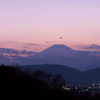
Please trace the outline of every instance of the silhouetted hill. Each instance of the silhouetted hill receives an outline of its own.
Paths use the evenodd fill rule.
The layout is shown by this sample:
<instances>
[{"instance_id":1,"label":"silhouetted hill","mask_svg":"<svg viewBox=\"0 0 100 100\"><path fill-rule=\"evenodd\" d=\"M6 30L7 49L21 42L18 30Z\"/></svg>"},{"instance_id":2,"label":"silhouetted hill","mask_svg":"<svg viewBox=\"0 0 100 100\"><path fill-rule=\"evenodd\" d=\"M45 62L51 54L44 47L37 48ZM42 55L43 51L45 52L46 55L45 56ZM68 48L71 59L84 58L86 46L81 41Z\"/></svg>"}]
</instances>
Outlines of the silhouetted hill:
<instances>
[{"instance_id":1,"label":"silhouetted hill","mask_svg":"<svg viewBox=\"0 0 100 100\"><path fill-rule=\"evenodd\" d=\"M7 66L3 65L0 65L0 100L34 100L34 98L38 100L40 99L40 97L44 100L49 100L47 99L52 100L54 97L54 99L63 98L63 100L65 100L64 97L65 95L67 99L67 97L63 91L62 90L62 86L65 85L65 81L62 79L60 75L57 75L53 76L52 74L38 70L31 74L21 70L20 68L16 67Z\"/></svg>"}]
</instances>

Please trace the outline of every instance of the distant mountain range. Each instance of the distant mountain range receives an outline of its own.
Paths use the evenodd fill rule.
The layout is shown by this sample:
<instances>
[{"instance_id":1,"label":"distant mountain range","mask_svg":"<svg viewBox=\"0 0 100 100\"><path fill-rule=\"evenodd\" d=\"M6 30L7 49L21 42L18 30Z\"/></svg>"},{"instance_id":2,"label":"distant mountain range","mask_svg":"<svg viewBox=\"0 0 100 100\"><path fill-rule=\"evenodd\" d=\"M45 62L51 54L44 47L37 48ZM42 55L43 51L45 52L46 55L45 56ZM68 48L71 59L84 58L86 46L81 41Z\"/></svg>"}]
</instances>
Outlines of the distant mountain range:
<instances>
[{"instance_id":1,"label":"distant mountain range","mask_svg":"<svg viewBox=\"0 0 100 100\"><path fill-rule=\"evenodd\" d=\"M54 64L44 64L42 65L28 65L20 66L23 70L27 69L31 69L32 71L37 70L41 70L52 73L53 74L59 74L65 79L68 84L75 85L83 85L87 84L100 83L100 76L99 78L100 74L100 68L93 69L85 71L81 71L77 70L77 69L62 65Z\"/></svg>"},{"instance_id":2,"label":"distant mountain range","mask_svg":"<svg viewBox=\"0 0 100 100\"><path fill-rule=\"evenodd\" d=\"M11 63L17 63L21 65L27 65L38 64L36 65L41 64L56 64L65 65L70 67L75 68L79 70L83 70L82 71L94 68L96 68L100 67L100 52L94 51L77 51L70 48L64 45L63 45L58 44L54 45L50 47L39 53L35 52L19 51L18 51L11 49L0 49L0 51L2 54L0 56L0 63L8 64ZM13 54L11 55L5 55L7 56L3 55L6 53L3 51L8 51L8 52Z\"/></svg>"}]
</instances>

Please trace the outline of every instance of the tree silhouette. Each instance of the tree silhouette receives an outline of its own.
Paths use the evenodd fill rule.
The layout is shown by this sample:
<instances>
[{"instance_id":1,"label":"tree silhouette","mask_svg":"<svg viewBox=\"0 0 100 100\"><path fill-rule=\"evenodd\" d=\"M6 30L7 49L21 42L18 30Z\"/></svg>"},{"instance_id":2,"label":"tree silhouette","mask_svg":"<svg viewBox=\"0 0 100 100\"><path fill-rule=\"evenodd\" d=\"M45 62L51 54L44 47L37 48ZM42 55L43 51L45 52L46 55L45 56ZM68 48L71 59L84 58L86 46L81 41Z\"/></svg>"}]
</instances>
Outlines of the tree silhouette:
<instances>
[{"instance_id":1,"label":"tree silhouette","mask_svg":"<svg viewBox=\"0 0 100 100\"><path fill-rule=\"evenodd\" d=\"M52 87L55 88L60 88L61 90L62 86L65 86L66 85L66 81L59 75L61 74L58 74L54 76L52 80Z\"/></svg>"},{"instance_id":2,"label":"tree silhouette","mask_svg":"<svg viewBox=\"0 0 100 100\"><path fill-rule=\"evenodd\" d=\"M44 71L38 70L37 70L30 74L29 72L21 70L19 67L14 67L2 65L0 67L0 100L8 100L6 99L13 100L34 100L34 98L38 100L38 99L49 100L55 99L70 100L100 100L100 93L93 94L92 91L85 91L83 92L81 88L79 89L75 89L75 87L69 91L63 89L62 86L66 84L66 83L63 79L59 74L55 75L52 74Z\"/></svg>"}]
</instances>

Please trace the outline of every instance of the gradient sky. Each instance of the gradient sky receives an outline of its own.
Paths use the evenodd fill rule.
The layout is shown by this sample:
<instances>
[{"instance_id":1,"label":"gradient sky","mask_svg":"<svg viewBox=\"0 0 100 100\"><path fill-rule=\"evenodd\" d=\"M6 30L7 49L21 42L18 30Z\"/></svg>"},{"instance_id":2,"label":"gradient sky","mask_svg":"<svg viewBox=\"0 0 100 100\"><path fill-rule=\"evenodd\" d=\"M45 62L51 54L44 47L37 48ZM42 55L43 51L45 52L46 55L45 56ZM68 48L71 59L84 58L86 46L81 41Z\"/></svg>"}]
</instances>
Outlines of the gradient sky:
<instances>
[{"instance_id":1,"label":"gradient sky","mask_svg":"<svg viewBox=\"0 0 100 100\"><path fill-rule=\"evenodd\" d=\"M7 42L7 41L11 41L23 43L32 43L42 45L40 46L47 45L59 44L72 45L81 45L92 44L100 44L100 0L0 0L0 41ZM62 41L61 39L60 41L59 37L63 37ZM49 44L45 43L49 40Z\"/></svg>"}]
</instances>

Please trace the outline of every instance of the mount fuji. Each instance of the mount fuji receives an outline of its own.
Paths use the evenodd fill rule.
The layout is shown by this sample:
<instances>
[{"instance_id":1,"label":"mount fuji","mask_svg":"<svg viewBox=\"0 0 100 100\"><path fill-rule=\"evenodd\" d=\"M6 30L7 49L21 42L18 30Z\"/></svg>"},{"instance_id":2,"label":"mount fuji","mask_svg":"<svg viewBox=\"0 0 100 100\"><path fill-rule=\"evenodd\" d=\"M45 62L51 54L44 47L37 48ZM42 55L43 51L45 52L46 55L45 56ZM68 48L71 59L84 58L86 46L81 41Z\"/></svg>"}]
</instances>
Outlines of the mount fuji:
<instances>
[{"instance_id":1,"label":"mount fuji","mask_svg":"<svg viewBox=\"0 0 100 100\"><path fill-rule=\"evenodd\" d=\"M84 54L83 52L77 51L72 49L67 46L59 44L55 44L57 45L54 45L37 54L33 56L25 57L22 59L21 58L21 63L24 62L22 63L26 65L39 64L56 64L65 65L70 67L75 68L79 70L83 70L82 71L94 68L100 67L100 57L94 55Z\"/></svg>"}]
</instances>

